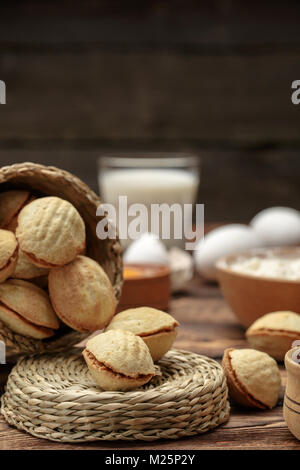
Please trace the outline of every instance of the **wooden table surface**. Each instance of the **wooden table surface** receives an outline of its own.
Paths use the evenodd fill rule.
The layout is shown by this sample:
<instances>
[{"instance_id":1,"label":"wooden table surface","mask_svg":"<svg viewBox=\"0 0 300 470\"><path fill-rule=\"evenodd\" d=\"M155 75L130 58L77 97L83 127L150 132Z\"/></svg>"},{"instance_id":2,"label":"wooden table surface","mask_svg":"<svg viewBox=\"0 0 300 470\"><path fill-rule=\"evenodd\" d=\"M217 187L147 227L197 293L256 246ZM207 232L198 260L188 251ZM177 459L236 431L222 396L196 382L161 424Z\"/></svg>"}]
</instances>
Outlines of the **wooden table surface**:
<instances>
[{"instance_id":1,"label":"wooden table surface","mask_svg":"<svg viewBox=\"0 0 300 470\"><path fill-rule=\"evenodd\" d=\"M150 443L139 442L131 443L121 442L105 443L62 444L35 438L25 433L8 426L1 416L0 421L0 449L111 449L158 449L162 450L175 449L179 450L192 449L300 449L300 443L291 435L284 422L282 411L283 386L282 388L281 398L276 408L270 411L251 411L236 407L232 403L230 418L226 424L208 433L175 441L158 441ZM170 312L180 321L181 325L175 346L220 360L224 349L228 347L246 347L247 343L244 337L244 329L240 327L231 311L224 301L218 287L201 283L196 277L185 292L173 298L171 303ZM4 381L8 367L1 365L0 370L0 380ZM282 377L284 386L286 377L282 366Z\"/></svg>"}]
</instances>

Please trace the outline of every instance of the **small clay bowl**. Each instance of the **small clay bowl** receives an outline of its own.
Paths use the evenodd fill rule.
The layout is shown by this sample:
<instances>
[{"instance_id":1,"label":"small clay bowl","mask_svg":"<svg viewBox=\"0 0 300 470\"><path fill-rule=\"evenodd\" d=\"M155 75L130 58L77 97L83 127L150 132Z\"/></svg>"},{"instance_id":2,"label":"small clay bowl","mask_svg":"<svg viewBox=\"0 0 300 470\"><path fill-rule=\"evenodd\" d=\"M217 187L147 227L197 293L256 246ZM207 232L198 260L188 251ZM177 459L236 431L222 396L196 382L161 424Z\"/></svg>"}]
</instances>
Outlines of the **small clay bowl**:
<instances>
[{"instance_id":1,"label":"small clay bowl","mask_svg":"<svg viewBox=\"0 0 300 470\"><path fill-rule=\"evenodd\" d=\"M289 429L294 436L300 441L300 364L293 360L292 356L298 352L299 346L288 351L285 356L285 365L287 372L287 382L284 399L283 410L284 418Z\"/></svg>"},{"instance_id":2,"label":"small clay bowl","mask_svg":"<svg viewBox=\"0 0 300 470\"><path fill-rule=\"evenodd\" d=\"M162 310L166 310L168 307L170 296L170 272L168 266L157 264L133 264L129 263L124 265L124 272L123 270L124 280L121 297L117 311L119 312L131 308L146 306Z\"/></svg>"},{"instance_id":3,"label":"small clay bowl","mask_svg":"<svg viewBox=\"0 0 300 470\"><path fill-rule=\"evenodd\" d=\"M246 259L255 256L263 258L272 256L277 257L283 256L292 258L300 257L300 247L289 247L287 248L259 249L251 250L247 252L223 257L218 260L216 264L218 278L223 295L242 325L248 327L258 318L267 313L278 311L289 311L300 313L300 281L290 280L279 278L275 278L262 277L246 274L236 272L231 269L231 264L239 259Z\"/></svg>"}]
</instances>

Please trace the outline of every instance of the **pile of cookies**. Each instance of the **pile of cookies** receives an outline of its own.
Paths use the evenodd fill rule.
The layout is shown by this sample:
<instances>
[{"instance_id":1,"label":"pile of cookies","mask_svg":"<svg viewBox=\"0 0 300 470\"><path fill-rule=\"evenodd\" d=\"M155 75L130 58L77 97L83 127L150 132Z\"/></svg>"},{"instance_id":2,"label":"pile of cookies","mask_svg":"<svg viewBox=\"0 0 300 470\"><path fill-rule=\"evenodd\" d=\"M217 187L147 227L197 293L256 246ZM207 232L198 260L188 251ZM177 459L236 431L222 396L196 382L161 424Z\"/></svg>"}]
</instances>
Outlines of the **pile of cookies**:
<instances>
[{"instance_id":1,"label":"pile of cookies","mask_svg":"<svg viewBox=\"0 0 300 470\"><path fill-rule=\"evenodd\" d=\"M57 330L66 326L80 332L94 332L106 328L105 332L99 334L88 341L83 354L92 375L101 388L107 390L129 390L147 383L155 373L154 361L160 359L171 347L175 339L178 323L169 315L164 312L146 307L124 311L114 317L117 303L111 282L102 268L96 261L84 255L86 244L85 224L77 209L68 201L55 196L37 197L25 190L11 190L0 193L0 321L17 334L37 339L45 339L54 335Z\"/></svg>"},{"instance_id":2,"label":"pile of cookies","mask_svg":"<svg viewBox=\"0 0 300 470\"><path fill-rule=\"evenodd\" d=\"M79 332L92 332L105 327L114 315L117 303L111 283L105 272L97 262L84 255L86 243L85 223L76 208L69 202L58 197L36 197L26 190L11 190L0 193L0 320L13 331L21 335L38 339L44 339L53 336L58 329L66 325Z\"/></svg>"},{"instance_id":3,"label":"pile of cookies","mask_svg":"<svg viewBox=\"0 0 300 470\"><path fill-rule=\"evenodd\" d=\"M178 323L171 315L156 309L148 307L141 307L124 311L117 314L106 328L104 333L99 334L88 341L83 354L92 376L98 385L105 390L128 390L136 388L150 381L155 374L154 362L160 359L172 346L177 334Z\"/></svg>"}]
</instances>

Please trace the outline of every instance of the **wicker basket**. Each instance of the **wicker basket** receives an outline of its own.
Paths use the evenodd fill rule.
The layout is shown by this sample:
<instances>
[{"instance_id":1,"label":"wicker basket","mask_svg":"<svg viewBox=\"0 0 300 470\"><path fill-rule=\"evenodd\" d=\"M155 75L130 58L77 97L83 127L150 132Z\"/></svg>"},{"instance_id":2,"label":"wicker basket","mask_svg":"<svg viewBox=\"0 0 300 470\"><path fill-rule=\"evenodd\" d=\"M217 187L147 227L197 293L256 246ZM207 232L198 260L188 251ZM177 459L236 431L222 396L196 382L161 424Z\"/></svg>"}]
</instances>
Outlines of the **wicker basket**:
<instances>
[{"instance_id":1,"label":"wicker basket","mask_svg":"<svg viewBox=\"0 0 300 470\"><path fill-rule=\"evenodd\" d=\"M79 179L70 173L60 169L27 162L28 163L17 164L0 168L0 191L15 188L29 189L41 195L54 195L70 201L77 209L86 223L87 255L99 262L109 277L113 285L117 299L119 299L122 285L122 268L121 247L118 239L99 240L96 235L96 226L100 219L96 214L96 210L101 202L100 198L86 185ZM84 339L87 335L67 329L46 340L38 340L26 337L15 333L6 326L0 322L0 337L12 353L39 353L47 351L60 351L70 347Z\"/></svg>"},{"instance_id":2,"label":"wicker basket","mask_svg":"<svg viewBox=\"0 0 300 470\"><path fill-rule=\"evenodd\" d=\"M21 359L13 369L8 379L6 391L2 398L1 412L8 423L37 437L63 442L82 442L102 440L140 440L175 439L206 432L227 421L229 417L228 391L225 376L221 366L214 360L185 351L173 350L158 362L161 373L143 387L129 392L112 392L102 391L95 386L80 352L38 355Z\"/></svg>"}]
</instances>

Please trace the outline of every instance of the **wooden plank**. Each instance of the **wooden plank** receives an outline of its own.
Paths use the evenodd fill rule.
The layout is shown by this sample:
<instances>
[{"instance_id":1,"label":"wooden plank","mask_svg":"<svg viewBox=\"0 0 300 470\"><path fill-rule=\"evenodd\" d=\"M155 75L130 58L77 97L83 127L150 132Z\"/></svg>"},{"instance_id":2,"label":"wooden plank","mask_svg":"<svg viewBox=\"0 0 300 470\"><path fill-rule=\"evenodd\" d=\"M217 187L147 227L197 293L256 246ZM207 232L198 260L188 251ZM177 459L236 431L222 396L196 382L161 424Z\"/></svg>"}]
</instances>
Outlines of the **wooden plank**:
<instances>
[{"instance_id":1,"label":"wooden plank","mask_svg":"<svg viewBox=\"0 0 300 470\"><path fill-rule=\"evenodd\" d=\"M22 163L27 161L46 165L55 166L71 172L80 178L94 190L98 193L97 168L97 159L99 155L99 150L95 149L80 150L74 149L57 149L49 150L49 148L45 149L43 148L27 150L29 149L18 149L14 148L0 149L0 167L17 163Z\"/></svg>"},{"instance_id":2,"label":"wooden plank","mask_svg":"<svg viewBox=\"0 0 300 470\"><path fill-rule=\"evenodd\" d=\"M272 11L270 15L270 3L266 0L251 2L251 7L245 2L238 0L214 0L205 3L194 0L178 0L171 2L156 0L143 2L131 1L124 2L120 1L81 2L72 2L71 8L69 1L38 2L30 0L19 2L15 0L1 4L0 33L0 42L10 46L15 45L23 47L34 43L36 47L63 45L63 47L72 47L76 45L95 44L109 46L116 46L123 49L127 47L170 47L178 49L187 48L201 50L207 48L222 51L226 48L259 47L299 44L300 39L299 22L300 4L295 0L286 3L281 1L272 1Z\"/></svg>"},{"instance_id":3,"label":"wooden plank","mask_svg":"<svg viewBox=\"0 0 300 470\"><path fill-rule=\"evenodd\" d=\"M189 449L194 450L199 449L203 450L207 449L218 450L222 449L243 450L251 449L268 450L273 450L300 449L300 443L290 433L283 420L282 413L282 408L278 407L273 410L264 413L258 412L252 412L246 415L237 409L232 409L230 421L225 425L209 433L189 438L173 441L157 441L153 443L135 442L130 443L122 442L114 442L70 444L57 443L35 438L23 432L7 426L2 417L0 419L0 450L19 450L23 449L32 450L48 450L52 449L67 450L83 450L88 449L93 450L120 450L131 449L166 450L170 449L179 450Z\"/></svg>"},{"instance_id":4,"label":"wooden plank","mask_svg":"<svg viewBox=\"0 0 300 470\"><path fill-rule=\"evenodd\" d=\"M44 449L70 449L74 450L85 449L100 449L107 450L130 449L166 450L171 449L181 450L190 449L262 449L274 449L278 450L293 449L300 449L300 443L290 433L283 419L282 410L282 401L286 379L286 373L281 365L282 384L281 397L275 409L268 411L251 411L232 405L230 419L226 424L211 432L193 437L174 441L157 441L152 443L136 442L105 442L74 444L57 443L36 438L7 425L1 416L0 421L0 450L27 449L31 450ZM187 290L186 296L179 296L173 299L171 306L171 312L182 322L181 329L175 346L195 351L202 354L208 354L220 360L224 347L243 347L247 346L243 331L225 303L217 287L212 285L204 285L196 277Z\"/></svg>"},{"instance_id":5,"label":"wooden plank","mask_svg":"<svg viewBox=\"0 0 300 470\"><path fill-rule=\"evenodd\" d=\"M99 51L86 51L82 53L2 53L0 60L1 77L7 84L7 105L0 108L0 139L9 142L52 140L72 142L92 140L101 142L124 140L128 142L135 139L177 142L215 143L213 145L279 143L294 141L299 144L300 113L298 107L291 104L290 93L291 82L300 74L299 52L253 56L219 56L179 55L167 52L122 54Z\"/></svg>"}]
</instances>

